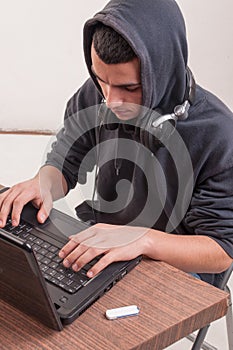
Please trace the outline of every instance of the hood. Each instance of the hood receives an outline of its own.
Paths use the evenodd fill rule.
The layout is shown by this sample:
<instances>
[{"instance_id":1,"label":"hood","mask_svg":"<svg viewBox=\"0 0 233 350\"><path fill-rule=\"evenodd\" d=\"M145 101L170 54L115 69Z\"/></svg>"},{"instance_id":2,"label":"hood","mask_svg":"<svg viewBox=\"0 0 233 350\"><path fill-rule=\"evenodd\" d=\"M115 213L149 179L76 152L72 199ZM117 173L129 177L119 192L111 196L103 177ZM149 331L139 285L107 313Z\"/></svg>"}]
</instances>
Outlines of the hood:
<instances>
[{"instance_id":1,"label":"hood","mask_svg":"<svg viewBox=\"0 0 233 350\"><path fill-rule=\"evenodd\" d=\"M142 104L147 107L152 109L159 108L165 113L171 113L176 105L183 102L186 88L187 43L186 36L186 31L183 17L177 4L174 0L112 0L99 12L91 19L87 21L84 27L84 53L87 66L91 77L99 90L101 91L99 85L91 71L91 45L94 28L99 21L111 27L122 35L133 49L140 60L141 66L141 78L143 98Z\"/></svg>"}]
</instances>

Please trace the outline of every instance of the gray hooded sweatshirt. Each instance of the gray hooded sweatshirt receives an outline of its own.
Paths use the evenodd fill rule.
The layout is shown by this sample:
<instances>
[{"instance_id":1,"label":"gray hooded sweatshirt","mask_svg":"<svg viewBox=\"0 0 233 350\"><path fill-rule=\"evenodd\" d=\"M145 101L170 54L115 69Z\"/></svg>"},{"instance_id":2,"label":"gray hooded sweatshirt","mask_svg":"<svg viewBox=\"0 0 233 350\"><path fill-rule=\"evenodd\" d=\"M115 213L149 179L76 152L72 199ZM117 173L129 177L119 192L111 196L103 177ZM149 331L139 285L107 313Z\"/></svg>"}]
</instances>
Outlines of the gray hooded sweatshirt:
<instances>
[{"instance_id":1,"label":"gray hooded sweatshirt","mask_svg":"<svg viewBox=\"0 0 233 350\"><path fill-rule=\"evenodd\" d=\"M91 47L93 31L97 23L101 22L113 28L123 36L133 49L140 60L143 101L142 105L151 111L159 109L162 114L172 113L175 107L185 101L187 88L186 72L188 55L185 25L181 12L174 0L113 0L84 25L84 54L90 77L79 89L68 102L63 127L59 132L45 163L57 167L63 174L67 182L69 190L75 187L77 183L85 184L87 174L97 165L94 194L98 201L98 207L95 200L84 203L76 208L78 216L83 219L122 225L134 225L153 228L167 232L188 235L204 235L213 239L233 258L233 116L230 110L215 96L198 85L195 88L195 99L189 110L188 118L177 122L176 130L169 139L164 147L147 149L134 134L134 126L125 125L115 118L110 128L102 123L100 104L103 98L100 87L91 70ZM201 274L201 278L216 285L220 282L221 275Z\"/></svg>"}]
</instances>

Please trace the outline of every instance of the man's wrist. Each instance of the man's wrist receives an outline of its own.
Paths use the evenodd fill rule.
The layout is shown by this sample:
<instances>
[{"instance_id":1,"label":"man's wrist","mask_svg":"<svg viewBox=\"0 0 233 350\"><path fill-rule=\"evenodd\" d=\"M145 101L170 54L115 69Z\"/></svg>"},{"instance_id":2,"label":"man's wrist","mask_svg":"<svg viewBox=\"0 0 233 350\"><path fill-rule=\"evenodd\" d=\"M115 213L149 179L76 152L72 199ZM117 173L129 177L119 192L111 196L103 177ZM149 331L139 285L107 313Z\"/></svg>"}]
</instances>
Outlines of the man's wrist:
<instances>
[{"instance_id":1,"label":"man's wrist","mask_svg":"<svg viewBox=\"0 0 233 350\"><path fill-rule=\"evenodd\" d=\"M162 243L164 242L164 239L167 233L153 229L148 229L148 231L145 236L144 245L143 254L153 259L160 260L161 260L160 255Z\"/></svg>"},{"instance_id":2,"label":"man's wrist","mask_svg":"<svg viewBox=\"0 0 233 350\"><path fill-rule=\"evenodd\" d=\"M40 169L37 175L40 185L42 189L50 192L54 201L65 196L68 191L68 187L65 179L61 171L55 167L50 165L45 165L40 168Z\"/></svg>"}]
</instances>

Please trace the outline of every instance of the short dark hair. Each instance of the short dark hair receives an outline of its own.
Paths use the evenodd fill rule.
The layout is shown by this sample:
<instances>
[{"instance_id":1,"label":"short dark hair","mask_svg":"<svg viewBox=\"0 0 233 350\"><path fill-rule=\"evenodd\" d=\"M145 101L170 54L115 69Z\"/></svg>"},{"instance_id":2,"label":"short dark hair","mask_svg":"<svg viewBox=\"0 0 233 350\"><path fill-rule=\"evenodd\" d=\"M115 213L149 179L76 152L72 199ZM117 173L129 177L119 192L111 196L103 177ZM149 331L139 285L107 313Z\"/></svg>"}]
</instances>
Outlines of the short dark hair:
<instances>
[{"instance_id":1,"label":"short dark hair","mask_svg":"<svg viewBox=\"0 0 233 350\"><path fill-rule=\"evenodd\" d=\"M112 28L101 23L96 25L95 30L93 36L93 45L96 52L99 58L106 64L111 64L126 63L132 60L137 57L135 53L131 47L125 39L117 32Z\"/></svg>"}]
</instances>

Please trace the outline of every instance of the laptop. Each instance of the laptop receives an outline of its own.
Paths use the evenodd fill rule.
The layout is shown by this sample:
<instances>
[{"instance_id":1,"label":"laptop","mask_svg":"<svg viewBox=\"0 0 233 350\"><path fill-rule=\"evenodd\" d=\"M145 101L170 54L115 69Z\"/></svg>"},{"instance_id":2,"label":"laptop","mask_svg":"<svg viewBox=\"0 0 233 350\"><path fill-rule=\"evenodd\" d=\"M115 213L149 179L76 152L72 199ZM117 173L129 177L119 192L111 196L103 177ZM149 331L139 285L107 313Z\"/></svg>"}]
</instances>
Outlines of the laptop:
<instances>
[{"instance_id":1,"label":"laptop","mask_svg":"<svg viewBox=\"0 0 233 350\"><path fill-rule=\"evenodd\" d=\"M115 262L107 267L95 277L89 279L86 275L87 270L95 263L97 258L89 263L80 271L75 273L72 269L68 269L63 266L62 261L58 256L59 249L68 241L67 236L80 232L90 226L56 209L52 209L48 220L43 224L38 223L36 217L37 209L29 202L24 208L21 217L20 225L16 228L11 225L11 221L9 216L6 226L0 230L0 298L29 315L37 319L48 327L58 331L62 330L64 326L70 324L78 317L93 303L138 264L142 260L140 256L132 260L123 262Z\"/></svg>"}]
</instances>

